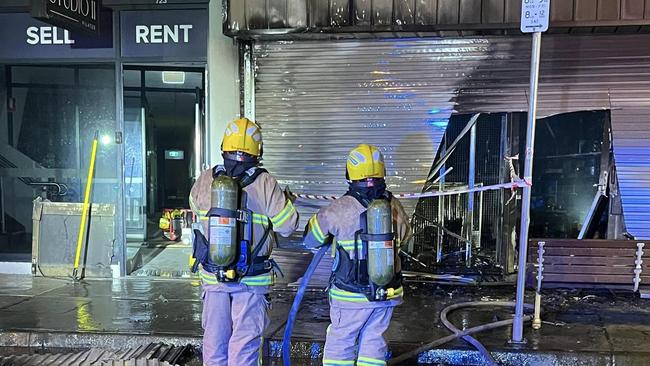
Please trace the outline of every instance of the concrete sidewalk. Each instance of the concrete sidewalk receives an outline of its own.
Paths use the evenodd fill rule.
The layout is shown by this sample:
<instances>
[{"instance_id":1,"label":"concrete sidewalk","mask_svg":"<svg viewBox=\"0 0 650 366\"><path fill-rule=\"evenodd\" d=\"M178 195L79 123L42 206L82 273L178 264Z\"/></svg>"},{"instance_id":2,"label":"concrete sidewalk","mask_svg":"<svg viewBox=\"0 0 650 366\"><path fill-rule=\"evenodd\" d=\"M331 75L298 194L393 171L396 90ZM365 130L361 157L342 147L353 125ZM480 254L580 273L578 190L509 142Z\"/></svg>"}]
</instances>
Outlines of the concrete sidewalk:
<instances>
[{"instance_id":1,"label":"concrete sidewalk","mask_svg":"<svg viewBox=\"0 0 650 366\"><path fill-rule=\"evenodd\" d=\"M143 278L132 278L112 280L90 280L75 284L69 280L7 275L0 275L0 346L21 349L84 349L94 347L117 349L155 342L180 345L189 343L199 345L201 337L201 318L200 287L196 281ZM545 324L539 332L526 328L527 345L516 347L508 344L510 329L501 329L481 334L477 336L503 365L650 365L650 303L629 293L566 291L554 290L545 295ZM397 354L450 334L439 322L439 311L449 304L470 301L512 300L513 287L495 287L475 288L411 284L407 286L407 302L396 310L392 325L387 334L393 353ZM326 295L317 291L308 294L296 324L292 354L304 364L317 364L329 319ZM294 294L291 289L279 288L272 295L271 325L266 334L270 364L276 363L281 350L280 343L286 319ZM440 363L456 365L483 365L480 355L460 340L420 355L420 363ZM468 309L453 313L450 320L459 326L469 327L510 317L510 310L496 309L489 311Z\"/></svg>"}]
</instances>

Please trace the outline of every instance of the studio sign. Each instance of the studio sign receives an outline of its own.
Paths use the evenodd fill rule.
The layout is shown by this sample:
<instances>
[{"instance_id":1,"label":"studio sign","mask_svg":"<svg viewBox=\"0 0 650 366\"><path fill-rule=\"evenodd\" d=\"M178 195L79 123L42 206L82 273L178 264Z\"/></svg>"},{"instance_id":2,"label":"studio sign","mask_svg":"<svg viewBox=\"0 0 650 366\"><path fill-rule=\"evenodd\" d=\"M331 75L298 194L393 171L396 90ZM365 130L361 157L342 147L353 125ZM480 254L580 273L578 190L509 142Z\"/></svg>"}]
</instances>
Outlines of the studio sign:
<instances>
[{"instance_id":1,"label":"studio sign","mask_svg":"<svg viewBox=\"0 0 650 366\"><path fill-rule=\"evenodd\" d=\"M32 16L51 24L62 27L70 31L76 31L89 32L95 34L99 33L98 24L98 14L101 0L32 0Z\"/></svg>"}]
</instances>

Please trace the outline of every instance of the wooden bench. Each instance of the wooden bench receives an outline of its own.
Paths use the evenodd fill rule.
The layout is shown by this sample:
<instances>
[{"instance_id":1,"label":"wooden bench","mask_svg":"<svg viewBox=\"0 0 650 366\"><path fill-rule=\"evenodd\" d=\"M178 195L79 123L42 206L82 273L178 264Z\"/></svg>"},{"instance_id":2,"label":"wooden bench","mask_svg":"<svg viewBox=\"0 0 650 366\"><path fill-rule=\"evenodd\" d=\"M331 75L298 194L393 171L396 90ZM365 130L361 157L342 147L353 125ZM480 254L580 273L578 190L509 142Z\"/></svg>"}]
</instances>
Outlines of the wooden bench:
<instances>
[{"instance_id":1,"label":"wooden bench","mask_svg":"<svg viewBox=\"0 0 650 366\"><path fill-rule=\"evenodd\" d=\"M533 239L529 241L528 256L528 284L538 287L538 276L541 268L542 279L541 285L545 287L578 287L623 288L638 291L641 286L650 285L650 258L646 260L646 252L650 256L650 248L646 248L646 243L642 241L549 239Z\"/></svg>"}]
</instances>

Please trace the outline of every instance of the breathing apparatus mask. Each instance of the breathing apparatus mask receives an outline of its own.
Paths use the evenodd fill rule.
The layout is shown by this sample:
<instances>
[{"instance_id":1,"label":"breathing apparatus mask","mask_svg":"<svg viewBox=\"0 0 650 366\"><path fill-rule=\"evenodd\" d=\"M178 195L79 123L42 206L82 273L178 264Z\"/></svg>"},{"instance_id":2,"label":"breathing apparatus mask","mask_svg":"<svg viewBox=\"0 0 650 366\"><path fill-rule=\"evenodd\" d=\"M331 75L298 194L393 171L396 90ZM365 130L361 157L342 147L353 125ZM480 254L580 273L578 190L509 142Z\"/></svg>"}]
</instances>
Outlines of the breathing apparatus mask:
<instances>
[{"instance_id":1,"label":"breathing apparatus mask","mask_svg":"<svg viewBox=\"0 0 650 366\"><path fill-rule=\"evenodd\" d=\"M385 178L365 178L367 179L356 181L348 181L349 185L349 191L352 193L369 202L375 199L385 196L386 188Z\"/></svg>"},{"instance_id":2,"label":"breathing apparatus mask","mask_svg":"<svg viewBox=\"0 0 650 366\"><path fill-rule=\"evenodd\" d=\"M236 151L238 152L223 152L222 155L224 159L224 167L226 171L226 175L235 178L242 176L246 171L260 164L260 158L242 152Z\"/></svg>"}]
</instances>

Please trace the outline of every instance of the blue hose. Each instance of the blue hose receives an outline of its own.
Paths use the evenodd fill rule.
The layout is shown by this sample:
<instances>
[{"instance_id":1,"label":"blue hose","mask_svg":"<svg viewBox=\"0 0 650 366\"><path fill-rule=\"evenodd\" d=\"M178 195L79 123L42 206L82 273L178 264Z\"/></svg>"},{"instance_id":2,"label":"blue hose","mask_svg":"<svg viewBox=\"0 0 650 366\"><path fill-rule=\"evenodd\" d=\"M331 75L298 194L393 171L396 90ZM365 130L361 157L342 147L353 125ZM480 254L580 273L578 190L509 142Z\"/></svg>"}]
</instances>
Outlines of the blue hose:
<instances>
[{"instance_id":1,"label":"blue hose","mask_svg":"<svg viewBox=\"0 0 650 366\"><path fill-rule=\"evenodd\" d=\"M283 363L284 366L291 366L291 362L290 358L291 352L291 338L294 322L300 307L304 295L312 276L321 260L331 245L326 245L321 247L315 254L310 264L303 277L293 302L287 321L285 328L282 345Z\"/></svg>"}]
</instances>

